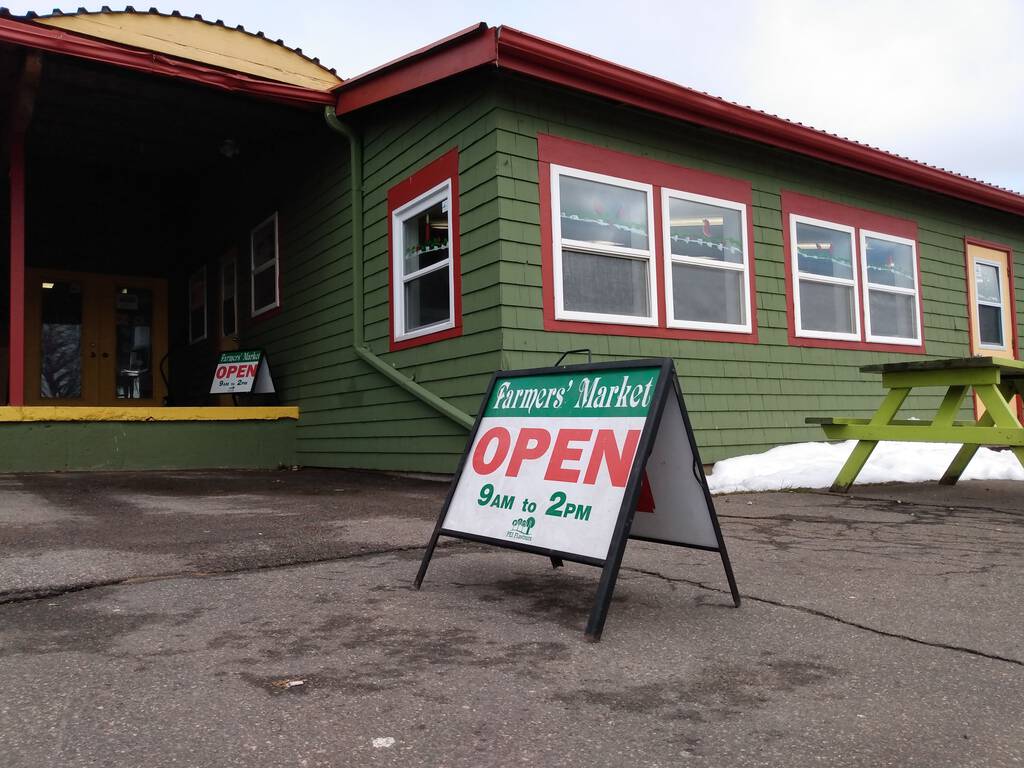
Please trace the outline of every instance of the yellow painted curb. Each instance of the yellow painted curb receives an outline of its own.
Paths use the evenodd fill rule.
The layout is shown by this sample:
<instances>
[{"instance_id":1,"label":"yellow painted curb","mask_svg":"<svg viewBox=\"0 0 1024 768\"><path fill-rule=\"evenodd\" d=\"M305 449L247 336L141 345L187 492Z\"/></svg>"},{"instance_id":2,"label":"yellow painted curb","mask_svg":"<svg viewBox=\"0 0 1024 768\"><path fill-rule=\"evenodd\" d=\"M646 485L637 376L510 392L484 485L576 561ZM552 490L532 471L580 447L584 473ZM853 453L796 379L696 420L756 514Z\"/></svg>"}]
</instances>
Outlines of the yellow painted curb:
<instances>
[{"instance_id":1,"label":"yellow painted curb","mask_svg":"<svg viewBox=\"0 0 1024 768\"><path fill-rule=\"evenodd\" d=\"M239 407L100 407L36 406L14 407L0 407L0 422L130 422L235 421L268 421L299 418L299 408L295 406Z\"/></svg>"}]
</instances>

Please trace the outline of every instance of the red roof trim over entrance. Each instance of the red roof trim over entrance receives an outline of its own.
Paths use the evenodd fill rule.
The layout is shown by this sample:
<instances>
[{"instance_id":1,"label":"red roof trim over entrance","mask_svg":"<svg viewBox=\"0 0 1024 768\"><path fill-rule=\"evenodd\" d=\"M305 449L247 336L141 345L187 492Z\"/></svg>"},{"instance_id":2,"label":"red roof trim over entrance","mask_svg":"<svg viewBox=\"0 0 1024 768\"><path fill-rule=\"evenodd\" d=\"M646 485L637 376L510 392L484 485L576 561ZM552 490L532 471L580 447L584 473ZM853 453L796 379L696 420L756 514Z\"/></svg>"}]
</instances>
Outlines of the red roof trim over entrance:
<instances>
[{"instance_id":1,"label":"red roof trim over entrance","mask_svg":"<svg viewBox=\"0 0 1024 768\"><path fill-rule=\"evenodd\" d=\"M488 28L480 24L349 81L336 88L338 114L343 114L480 66L490 65L731 134L949 196L1017 214L1024 214L1023 195L720 99L527 34L508 27Z\"/></svg>"},{"instance_id":2,"label":"red roof trim over entrance","mask_svg":"<svg viewBox=\"0 0 1024 768\"><path fill-rule=\"evenodd\" d=\"M50 28L27 22L0 17L0 43L7 43L114 65L139 71L187 80L231 92L245 93L294 104L325 105L333 103L336 98L333 94L282 83L276 83L176 58L172 56L141 50L77 35L64 30Z\"/></svg>"}]
</instances>

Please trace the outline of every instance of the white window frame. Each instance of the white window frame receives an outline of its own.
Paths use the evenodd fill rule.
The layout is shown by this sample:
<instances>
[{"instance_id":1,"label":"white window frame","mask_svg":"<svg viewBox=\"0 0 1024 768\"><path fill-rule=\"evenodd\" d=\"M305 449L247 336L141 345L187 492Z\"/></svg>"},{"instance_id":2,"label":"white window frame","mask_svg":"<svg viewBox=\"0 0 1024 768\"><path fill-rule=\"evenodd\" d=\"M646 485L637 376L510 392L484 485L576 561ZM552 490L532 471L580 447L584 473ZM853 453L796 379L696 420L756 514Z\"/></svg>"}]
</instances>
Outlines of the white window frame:
<instances>
[{"instance_id":1,"label":"white window frame","mask_svg":"<svg viewBox=\"0 0 1024 768\"><path fill-rule=\"evenodd\" d=\"M452 180L449 178L394 210L392 214L392 270L395 278L392 282L394 317L394 341L404 341L429 335L455 327L454 245L452 211ZM405 222L437 204L442 203L448 222L448 258L407 274L404 270L405 263L404 226ZM448 319L406 332L405 286L408 282L448 266L448 284L449 304Z\"/></svg>"},{"instance_id":2,"label":"white window frame","mask_svg":"<svg viewBox=\"0 0 1024 768\"><path fill-rule=\"evenodd\" d=\"M865 338L867 342L913 346L920 346L922 333L919 295L920 287L918 269L916 241L909 239L874 231L861 229L859 241L861 267L864 289ZM909 246L911 250L911 259L914 283L914 289L874 284L869 280L867 257L867 246L866 239L870 238ZM870 303L870 291L876 291L913 297L913 308L915 323L916 338L909 338L874 335L872 331Z\"/></svg>"},{"instance_id":3,"label":"white window frame","mask_svg":"<svg viewBox=\"0 0 1024 768\"><path fill-rule=\"evenodd\" d=\"M191 273L188 282L188 298L187 302L188 310L188 322L189 344L194 344L206 340L208 333L208 295L207 268L204 264L203 266ZM192 301L192 292L193 282L197 277L201 279L203 288L202 294L203 324L202 334L199 336L194 336L194 329L192 323L193 308Z\"/></svg>"},{"instance_id":4,"label":"white window frame","mask_svg":"<svg viewBox=\"0 0 1024 768\"><path fill-rule=\"evenodd\" d=\"M251 317L255 318L267 312L280 307L280 260L278 222L278 213L277 211L252 229L250 233L250 293ZM274 240L274 259L260 266L258 272L255 263L255 256L254 241L255 233L271 222L273 223ZM261 307L255 307L255 279L257 275L262 273L272 268L274 269L274 302Z\"/></svg>"},{"instance_id":5,"label":"white window frame","mask_svg":"<svg viewBox=\"0 0 1024 768\"><path fill-rule=\"evenodd\" d=\"M741 333L752 333L753 304L750 290L749 271L749 248L747 224L747 206L743 203L671 189L662 188L663 247L665 255L665 283L667 326L673 328ZM670 198L690 201L738 211L741 218L742 262L738 263L674 254L671 247L671 227ZM742 301L745 306L746 323L740 324L709 322L677 319L674 313L675 309L673 289L673 263L741 272Z\"/></svg>"},{"instance_id":6,"label":"white window frame","mask_svg":"<svg viewBox=\"0 0 1024 768\"><path fill-rule=\"evenodd\" d=\"M223 337L235 336L239 335L238 318L238 269L237 258L232 250L232 255L222 258L220 266L220 297L219 316L220 330ZM225 333L224 324L224 304L227 297L225 291L225 268L229 263L232 267L232 274L231 297L233 301L234 319L234 331L230 334Z\"/></svg>"},{"instance_id":7,"label":"white window frame","mask_svg":"<svg viewBox=\"0 0 1024 768\"><path fill-rule=\"evenodd\" d=\"M653 185L553 164L550 168L552 231L552 251L555 309L555 319L560 320L657 327L659 323L655 263L656 256L655 239ZM562 175L645 192L647 199L648 225L648 250L618 246L599 246L592 243L568 239L562 240L561 232L560 179ZM564 306L562 256L563 248L588 254L647 261L650 315L646 317L568 310Z\"/></svg>"},{"instance_id":8,"label":"white window frame","mask_svg":"<svg viewBox=\"0 0 1024 768\"><path fill-rule=\"evenodd\" d=\"M972 270L971 278L974 282L975 313L978 324L978 340L980 348L1004 351L1012 345L1007 342L1007 330L1005 321L1005 294L1002 283L1003 277L1003 265L999 262L974 256L972 260L974 265L980 264L993 267L997 272L997 283L1001 301L997 303L981 299L978 293L978 284L975 270ZM999 319L1003 344L998 344L983 343L981 339L981 319L980 306L999 307Z\"/></svg>"},{"instance_id":9,"label":"white window frame","mask_svg":"<svg viewBox=\"0 0 1024 768\"><path fill-rule=\"evenodd\" d=\"M796 337L862 342L860 324L860 304L861 294L859 274L856 230L855 227L796 214L790 214L789 228L790 238L790 259ZM849 234L850 238L852 264L851 265L852 279L830 277L801 273L799 269L797 227L799 223L817 226ZM847 333L803 329L800 301L800 280L853 288L853 332Z\"/></svg>"}]
</instances>

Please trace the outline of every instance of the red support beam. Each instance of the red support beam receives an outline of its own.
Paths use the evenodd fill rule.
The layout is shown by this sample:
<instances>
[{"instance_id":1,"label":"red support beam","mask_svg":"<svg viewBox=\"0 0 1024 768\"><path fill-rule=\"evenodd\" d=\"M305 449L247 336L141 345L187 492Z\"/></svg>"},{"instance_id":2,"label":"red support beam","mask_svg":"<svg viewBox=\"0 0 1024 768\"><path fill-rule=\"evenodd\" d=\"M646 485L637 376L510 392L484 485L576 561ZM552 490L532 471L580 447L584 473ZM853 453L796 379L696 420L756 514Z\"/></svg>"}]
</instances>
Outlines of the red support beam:
<instances>
[{"instance_id":1,"label":"red support beam","mask_svg":"<svg viewBox=\"0 0 1024 768\"><path fill-rule=\"evenodd\" d=\"M13 134L10 139L10 313L9 336L9 405L14 406L24 406L25 319L25 143L23 134Z\"/></svg>"},{"instance_id":2,"label":"red support beam","mask_svg":"<svg viewBox=\"0 0 1024 768\"><path fill-rule=\"evenodd\" d=\"M31 120L42 69L42 54L34 51L26 55L18 84L11 103L9 131L10 237L10 310L9 333L9 405L24 406L25 326L25 266L26 240L25 236L26 188L25 180L26 172L25 147L26 136Z\"/></svg>"}]
</instances>

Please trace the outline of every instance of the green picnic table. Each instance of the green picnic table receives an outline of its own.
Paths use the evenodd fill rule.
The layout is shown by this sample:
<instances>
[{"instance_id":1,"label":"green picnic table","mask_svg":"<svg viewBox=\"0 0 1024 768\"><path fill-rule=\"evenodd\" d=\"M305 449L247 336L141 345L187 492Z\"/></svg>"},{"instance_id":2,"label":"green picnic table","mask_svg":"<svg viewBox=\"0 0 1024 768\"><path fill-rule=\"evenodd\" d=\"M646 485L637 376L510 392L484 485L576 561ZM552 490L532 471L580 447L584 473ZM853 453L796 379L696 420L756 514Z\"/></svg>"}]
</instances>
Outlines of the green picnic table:
<instances>
[{"instance_id":1,"label":"green picnic table","mask_svg":"<svg viewBox=\"0 0 1024 768\"><path fill-rule=\"evenodd\" d=\"M1024 466L1024 428L1018 420L1012 404L1013 395L1024 394L1024 361L987 356L871 365L860 368L863 373L881 373L883 387L889 391L872 418L808 417L805 422L820 425L829 440L859 440L831 487L832 492L846 492L855 480L880 440L896 441L958 443L962 446L940 480L942 484L955 484L979 448L988 445L1008 446ZM924 387L944 387L947 391L932 421L895 419L898 411L913 389ZM976 421L955 421L967 391L972 388L986 409Z\"/></svg>"}]
</instances>

